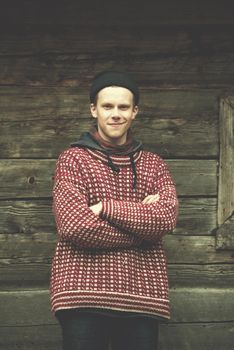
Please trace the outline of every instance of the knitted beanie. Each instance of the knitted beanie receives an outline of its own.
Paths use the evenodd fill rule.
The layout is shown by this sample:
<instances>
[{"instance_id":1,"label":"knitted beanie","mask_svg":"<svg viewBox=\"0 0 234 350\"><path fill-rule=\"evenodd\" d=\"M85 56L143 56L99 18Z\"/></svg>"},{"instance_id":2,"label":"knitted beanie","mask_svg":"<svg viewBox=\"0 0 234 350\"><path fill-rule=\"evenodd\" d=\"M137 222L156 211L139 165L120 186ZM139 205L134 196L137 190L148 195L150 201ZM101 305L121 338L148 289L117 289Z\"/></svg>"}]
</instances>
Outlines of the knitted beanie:
<instances>
[{"instance_id":1,"label":"knitted beanie","mask_svg":"<svg viewBox=\"0 0 234 350\"><path fill-rule=\"evenodd\" d=\"M132 92L134 96L135 104L137 105L139 101L139 92L138 87L136 83L133 78L129 75L130 74L125 72L111 71L104 71L95 76L90 91L90 103L94 103L97 93L102 89L106 87L113 86L117 86L126 88Z\"/></svg>"}]
</instances>

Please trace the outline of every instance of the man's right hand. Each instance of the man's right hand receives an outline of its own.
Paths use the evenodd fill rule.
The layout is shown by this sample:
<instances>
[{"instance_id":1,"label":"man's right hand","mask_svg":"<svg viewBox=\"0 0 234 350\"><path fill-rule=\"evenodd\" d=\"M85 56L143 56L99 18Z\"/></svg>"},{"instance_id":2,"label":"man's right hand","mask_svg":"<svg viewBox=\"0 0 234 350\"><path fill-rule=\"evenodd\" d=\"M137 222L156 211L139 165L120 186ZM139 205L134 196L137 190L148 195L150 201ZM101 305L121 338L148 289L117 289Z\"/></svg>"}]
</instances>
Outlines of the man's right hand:
<instances>
[{"instance_id":1,"label":"man's right hand","mask_svg":"<svg viewBox=\"0 0 234 350\"><path fill-rule=\"evenodd\" d=\"M150 204L158 201L160 198L159 194L154 194L156 195L150 195L146 196L142 202L144 204Z\"/></svg>"}]
</instances>

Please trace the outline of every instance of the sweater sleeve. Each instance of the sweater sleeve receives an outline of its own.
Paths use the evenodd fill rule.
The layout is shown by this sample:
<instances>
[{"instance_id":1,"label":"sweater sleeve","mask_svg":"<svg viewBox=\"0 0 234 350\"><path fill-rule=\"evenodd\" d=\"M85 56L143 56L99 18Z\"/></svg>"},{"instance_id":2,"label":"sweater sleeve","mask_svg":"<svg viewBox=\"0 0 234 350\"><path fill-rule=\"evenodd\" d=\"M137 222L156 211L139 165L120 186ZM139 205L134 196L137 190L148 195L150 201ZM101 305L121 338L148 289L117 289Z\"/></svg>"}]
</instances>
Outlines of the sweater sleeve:
<instances>
[{"instance_id":1,"label":"sweater sleeve","mask_svg":"<svg viewBox=\"0 0 234 350\"><path fill-rule=\"evenodd\" d=\"M141 244L142 240L127 232L126 230L117 228L105 220L94 214L88 205L87 193L82 177L77 159L69 151L64 151L60 156L57 162L55 176L55 182L53 190L53 211L59 236L63 240L71 242L81 249L101 249L121 247L123 248L128 247L137 246Z\"/></svg>"},{"instance_id":2,"label":"sweater sleeve","mask_svg":"<svg viewBox=\"0 0 234 350\"><path fill-rule=\"evenodd\" d=\"M157 202L150 204L144 204L141 202L123 201L113 200L103 201L103 208L100 216L107 220L118 228L126 230L138 237L153 243L158 241L161 237L175 228L178 211L178 202L175 187L170 174L164 161L160 159L160 162L157 173L155 176L154 188L151 194L159 194L160 198Z\"/></svg>"}]
</instances>

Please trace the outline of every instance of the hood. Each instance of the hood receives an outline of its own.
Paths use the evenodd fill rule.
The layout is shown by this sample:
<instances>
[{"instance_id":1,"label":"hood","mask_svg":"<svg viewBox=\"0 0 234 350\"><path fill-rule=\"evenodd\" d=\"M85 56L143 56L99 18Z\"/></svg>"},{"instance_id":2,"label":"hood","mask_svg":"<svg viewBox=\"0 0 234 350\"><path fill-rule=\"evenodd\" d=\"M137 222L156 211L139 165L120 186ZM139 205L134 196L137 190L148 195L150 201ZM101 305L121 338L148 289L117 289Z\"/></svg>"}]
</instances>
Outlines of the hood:
<instances>
[{"instance_id":1,"label":"hood","mask_svg":"<svg viewBox=\"0 0 234 350\"><path fill-rule=\"evenodd\" d=\"M108 164L113 171L118 172L120 171L120 168L114 164L111 158L112 154L117 156L118 152L114 152L106 149L99 144L92 136L89 132L86 132L82 134L80 138L77 142L71 143L71 147L75 147L86 148L93 150L96 150L105 154L107 158ZM136 167L134 159L134 154L142 150L142 143L141 141L133 140L132 146L131 150L125 153L124 152L124 156L128 156L130 160L132 169L133 171L133 188L136 188L137 180L137 176Z\"/></svg>"},{"instance_id":2,"label":"hood","mask_svg":"<svg viewBox=\"0 0 234 350\"><path fill-rule=\"evenodd\" d=\"M78 141L71 143L71 147L82 147L100 151L105 153L106 154L111 154L111 152L106 149L99 144L92 136L89 132L84 132L86 133L83 133ZM126 156L133 154L142 149L142 143L141 141L133 140L133 145L131 151L125 153Z\"/></svg>"}]
</instances>

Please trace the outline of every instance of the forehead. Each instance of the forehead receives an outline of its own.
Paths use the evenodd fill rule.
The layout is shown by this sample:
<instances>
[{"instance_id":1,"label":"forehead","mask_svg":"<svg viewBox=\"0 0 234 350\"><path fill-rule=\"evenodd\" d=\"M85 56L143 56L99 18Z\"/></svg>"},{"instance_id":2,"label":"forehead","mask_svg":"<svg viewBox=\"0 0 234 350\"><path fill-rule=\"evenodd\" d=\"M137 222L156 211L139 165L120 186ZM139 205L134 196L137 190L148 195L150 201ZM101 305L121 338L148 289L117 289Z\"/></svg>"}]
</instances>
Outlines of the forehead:
<instances>
[{"instance_id":1,"label":"forehead","mask_svg":"<svg viewBox=\"0 0 234 350\"><path fill-rule=\"evenodd\" d=\"M127 103L131 104L133 101L133 93L129 90L127 88L115 86L108 86L110 87L106 87L99 91L98 96L98 101L102 103L108 102L111 103Z\"/></svg>"}]
</instances>

